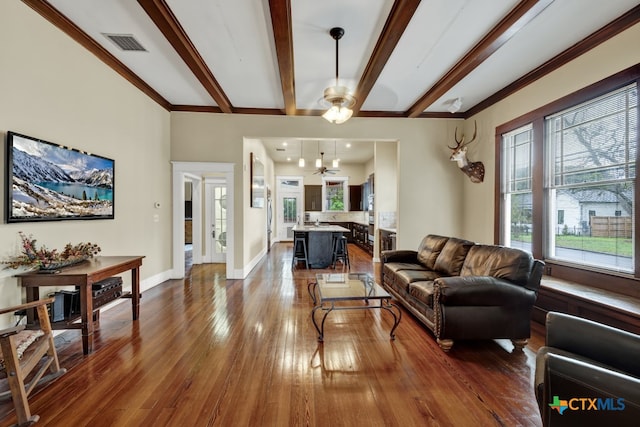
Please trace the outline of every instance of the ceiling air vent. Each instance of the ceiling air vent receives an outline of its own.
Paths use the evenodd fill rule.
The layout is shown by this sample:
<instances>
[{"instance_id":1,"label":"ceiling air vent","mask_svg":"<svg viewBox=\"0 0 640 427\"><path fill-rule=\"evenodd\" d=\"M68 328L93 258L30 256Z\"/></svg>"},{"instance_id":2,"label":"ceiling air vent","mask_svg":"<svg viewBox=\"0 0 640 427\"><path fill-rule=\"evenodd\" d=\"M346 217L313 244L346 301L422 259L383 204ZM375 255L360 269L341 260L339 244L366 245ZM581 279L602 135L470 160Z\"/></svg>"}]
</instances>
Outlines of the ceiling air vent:
<instances>
[{"instance_id":1,"label":"ceiling air vent","mask_svg":"<svg viewBox=\"0 0 640 427\"><path fill-rule=\"evenodd\" d=\"M147 50L130 34L109 34L103 33L103 35L124 51L137 51L144 52Z\"/></svg>"}]
</instances>

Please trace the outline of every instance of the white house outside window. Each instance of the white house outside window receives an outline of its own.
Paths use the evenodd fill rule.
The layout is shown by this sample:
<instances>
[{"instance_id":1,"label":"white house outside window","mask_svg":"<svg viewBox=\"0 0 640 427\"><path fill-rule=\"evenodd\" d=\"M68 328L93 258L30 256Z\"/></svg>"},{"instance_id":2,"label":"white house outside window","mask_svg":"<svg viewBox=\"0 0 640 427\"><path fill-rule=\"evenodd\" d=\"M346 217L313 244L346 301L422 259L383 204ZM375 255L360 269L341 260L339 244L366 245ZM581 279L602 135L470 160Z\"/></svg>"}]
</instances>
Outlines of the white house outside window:
<instances>
[{"instance_id":1,"label":"white house outside window","mask_svg":"<svg viewBox=\"0 0 640 427\"><path fill-rule=\"evenodd\" d=\"M635 268L635 192L638 120L637 82L571 107L545 116L531 116L529 125L515 120L512 130L506 124L500 131L501 154L500 159L500 243L529 250L548 261L553 261L577 268L595 268L605 271L640 274ZM538 159L543 165L534 168L534 159ZM543 172L544 180L532 179Z\"/></svg>"},{"instance_id":2,"label":"white house outside window","mask_svg":"<svg viewBox=\"0 0 640 427\"><path fill-rule=\"evenodd\" d=\"M546 257L575 263L628 272L633 271L633 240L635 236L633 227L634 189L636 173L637 121L637 90L634 84L545 118L545 140L547 156L546 165L547 177L545 185L548 226ZM558 210L564 210L564 225L556 222Z\"/></svg>"}]
</instances>

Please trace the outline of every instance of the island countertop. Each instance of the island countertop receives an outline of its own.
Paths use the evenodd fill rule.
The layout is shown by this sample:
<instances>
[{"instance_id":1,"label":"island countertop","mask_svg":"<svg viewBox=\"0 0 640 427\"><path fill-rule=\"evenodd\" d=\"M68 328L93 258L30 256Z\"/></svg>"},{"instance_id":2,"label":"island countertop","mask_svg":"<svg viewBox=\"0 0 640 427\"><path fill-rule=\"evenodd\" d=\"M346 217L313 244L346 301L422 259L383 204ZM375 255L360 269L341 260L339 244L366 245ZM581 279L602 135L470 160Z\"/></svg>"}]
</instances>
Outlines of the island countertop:
<instances>
[{"instance_id":1,"label":"island countertop","mask_svg":"<svg viewBox=\"0 0 640 427\"><path fill-rule=\"evenodd\" d=\"M326 268L332 265L335 238L350 232L347 228L337 225L326 224L312 225L308 225L296 224L292 230L299 235L304 236L304 240L306 247L308 263L311 268Z\"/></svg>"},{"instance_id":2,"label":"island countertop","mask_svg":"<svg viewBox=\"0 0 640 427\"><path fill-rule=\"evenodd\" d=\"M340 232L344 233L346 232L350 232L350 230L344 227L338 225L322 224L317 226L313 225L301 225L297 224L291 229L295 232Z\"/></svg>"}]
</instances>

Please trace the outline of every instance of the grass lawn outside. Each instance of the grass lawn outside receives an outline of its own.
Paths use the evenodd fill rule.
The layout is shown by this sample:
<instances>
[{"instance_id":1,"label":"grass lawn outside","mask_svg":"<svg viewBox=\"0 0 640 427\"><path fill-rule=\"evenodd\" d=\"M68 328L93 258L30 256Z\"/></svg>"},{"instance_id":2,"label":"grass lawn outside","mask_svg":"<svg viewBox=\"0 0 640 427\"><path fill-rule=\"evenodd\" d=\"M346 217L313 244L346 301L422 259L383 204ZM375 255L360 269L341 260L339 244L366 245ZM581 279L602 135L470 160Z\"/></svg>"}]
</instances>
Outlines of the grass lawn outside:
<instances>
[{"instance_id":1,"label":"grass lawn outside","mask_svg":"<svg viewBox=\"0 0 640 427\"><path fill-rule=\"evenodd\" d=\"M632 239L609 237L597 237L570 235L556 235L556 247L580 250L614 255L618 256L631 257L633 253ZM531 234L521 234L517 236L512 236L512 240L529 243L531 242Z\"/></svg>"}]
</instances>

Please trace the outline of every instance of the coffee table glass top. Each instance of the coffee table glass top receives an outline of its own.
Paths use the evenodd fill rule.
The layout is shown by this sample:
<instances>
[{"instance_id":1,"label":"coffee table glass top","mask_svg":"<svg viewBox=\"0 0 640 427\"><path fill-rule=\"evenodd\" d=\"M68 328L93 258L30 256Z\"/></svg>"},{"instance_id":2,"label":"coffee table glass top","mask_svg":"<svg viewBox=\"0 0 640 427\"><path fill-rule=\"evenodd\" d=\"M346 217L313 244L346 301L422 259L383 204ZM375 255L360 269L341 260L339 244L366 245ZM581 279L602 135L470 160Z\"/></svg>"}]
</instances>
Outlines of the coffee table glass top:
<instances>
[{"instance_id":1,"label":"coffee table glass top","mask_svg":"<svg viewBox=\"0 0 640 427\"><path fill-rule=\"evenodd\" d=\"M323 273L316 275L318 293L321 301L329 301L375 299L390 299L391 295L378 285L370 274L366 273L351 273L347 274L340 273L336 274L330 273Z\"/></svg>"},{"instance_id":2,"label":"coffee table glass top","mask_svg":"<svg viewBox=\"0 0 640 427\"><path fill-rule=\"evenodd\" d=\"M393 325L390 332L390 338L395 339L394 332L402 319L402 312L396 305L391 302L392 296L374 281L374 277L368 273L356 273L342 274L325 273L316 275L316 281L308 283L308 290L314 305L311 315L314 326L318 333L318 340L323 342L325 320L330 312L337 310L370 309L376 308L389 312L393 317ZM316 318L317 312L324 312L320 324ZM377 300L380 304L369 304L370 300Z\"/></svg>"}]
</instances>

